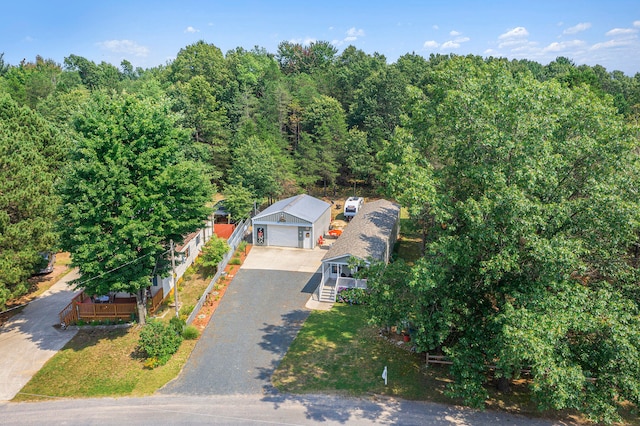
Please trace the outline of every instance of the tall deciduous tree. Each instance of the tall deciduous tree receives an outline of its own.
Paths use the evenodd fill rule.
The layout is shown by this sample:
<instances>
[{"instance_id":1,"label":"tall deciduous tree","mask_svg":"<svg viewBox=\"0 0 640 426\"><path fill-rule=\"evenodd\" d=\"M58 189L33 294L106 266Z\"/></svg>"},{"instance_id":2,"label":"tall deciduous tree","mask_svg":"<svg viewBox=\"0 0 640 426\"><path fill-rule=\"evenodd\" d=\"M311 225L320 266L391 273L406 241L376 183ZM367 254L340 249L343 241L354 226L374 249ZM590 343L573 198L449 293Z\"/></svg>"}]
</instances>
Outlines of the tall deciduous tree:
<instances>
[{"instance_id":1,"label":"tall deciduous tree","mask_svg":"<svg viewBox=\"0 0 640 426\"><path fill-rule=\"evenodd\" d=\"M89 293L128 292L136 295L140 321L144 323L146 312L146 291L157 264L166 254L169 240L181 241L183 235L200 227L209 211L205 204L211 200L212 188L200 165L186 160L182 154L183 146L190 143L189 133L176 124L177 119L164 99L152 98L139 98L129 95L108 95L96 92L82 113L75 118L74 126L79 138L72 154L66 178L60 190L63 202L60 214L60 229L63 247L72 253L73 264L80 269L81 277L77 283Z\"/></svg>"},{"instance_id":2,"label":"tall deciduous tree","mask_svg":"<svg viewBox=\"0 0 640 426\"><path fill-rule=\"evenodd\" d=\"M494 366L493 377L505 386L524 369L531 370L533 397L542 408L577 409L600 421L614 421L618 401L640 402L640 322L636 274L627 252L637 240L639 217L637 186L637 139L633 137L611 103L603 101L584 87L569 89L552 80L541 84L528 73L513 74L505 63L478 61L472 58L455 58L437 67L428 100L413 116L416 127L427 128L426 136L402 155L429 153L431 165L418 174L435 191L429 211L434 223L425 257L418 262L406 287L413 294L411 316L418 328L417 345L425 351L441 350L452 359L453 393L476 406L484 403L489 366ZM398 196L407 197L417 186L391 175L390 182L398 186Z\"/></svg>"}]
</instances>

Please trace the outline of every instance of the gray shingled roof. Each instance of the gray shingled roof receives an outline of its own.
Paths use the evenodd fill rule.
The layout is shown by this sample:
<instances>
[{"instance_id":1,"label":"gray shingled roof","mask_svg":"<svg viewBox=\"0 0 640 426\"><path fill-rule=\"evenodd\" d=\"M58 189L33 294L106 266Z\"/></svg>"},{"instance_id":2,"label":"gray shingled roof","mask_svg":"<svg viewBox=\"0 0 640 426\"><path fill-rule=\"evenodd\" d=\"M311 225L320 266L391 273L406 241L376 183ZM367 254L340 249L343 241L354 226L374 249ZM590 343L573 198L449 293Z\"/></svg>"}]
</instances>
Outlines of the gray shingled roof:
<instances>
[{"instance_id":1,"label":"gray shingled roof","mask_svg":"<svg viewBox=\"0 0 640 426\"><path fill-rule=\"evenodd\" d=\"M330 204L306 194L302 194L282 200L276 202L254 217L253 220L259 219L270 215L276 213L284 212L300 218L313 224L330 206Z\"/></svg>"},{"instance_id":2,"label":"gray shingled roof","mask_svg":"<svg viewBox=\"0 0 640 426\"><path fill-rule=\"evenodd\" d=\"M387 261L384 257L389 239L399 219L400 206L386 200L378 200L366 203L346 227L341 235L333 244L322 260L325 261L346 256L353 256L365 260L370 257L377 260Z\"/></svg>"}]
</instances>

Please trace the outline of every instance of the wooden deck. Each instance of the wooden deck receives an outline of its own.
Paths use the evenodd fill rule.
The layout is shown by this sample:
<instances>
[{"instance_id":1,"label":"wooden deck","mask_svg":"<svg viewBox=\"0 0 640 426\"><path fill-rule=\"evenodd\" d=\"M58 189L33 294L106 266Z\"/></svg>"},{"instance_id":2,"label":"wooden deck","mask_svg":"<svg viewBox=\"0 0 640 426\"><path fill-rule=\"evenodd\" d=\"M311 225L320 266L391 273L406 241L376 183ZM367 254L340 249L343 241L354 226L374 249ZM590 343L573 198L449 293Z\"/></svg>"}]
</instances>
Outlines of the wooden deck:
<instances>
[{"instance_id":1,"label":"wooden deck","mask_svg":"<svg viewBox=\"0 0 640 426\"><path fill-rule=\"evenodd\" d=\"M72 298L72 301L59 313L60 323L66 326L77 323L80 320L89 322L94 321L130 321L137 316L137 305L135 297L115 297L105 302L101 303L93 300L82 291ZM153 314L161 304L164 299L162 289L158 293L148 300L148 311Z\"/></svg>"}]
</instances>

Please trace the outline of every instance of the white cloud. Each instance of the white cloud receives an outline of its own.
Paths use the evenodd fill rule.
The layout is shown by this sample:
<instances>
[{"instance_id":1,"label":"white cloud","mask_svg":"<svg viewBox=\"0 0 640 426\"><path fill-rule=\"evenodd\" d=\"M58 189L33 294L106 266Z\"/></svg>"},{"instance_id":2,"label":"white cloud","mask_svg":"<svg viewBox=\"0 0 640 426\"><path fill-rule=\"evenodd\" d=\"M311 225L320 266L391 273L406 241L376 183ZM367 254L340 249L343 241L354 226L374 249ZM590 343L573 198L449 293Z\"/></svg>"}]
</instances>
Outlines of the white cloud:
<instances>
[{"instance_id":1,"label":"white cloud","mask_svg":"<svg viewBox=\"0 0 640 426\"><path fill-rule=\"evenodd\" d=\"M633 45L637 43L637 39L631 38L625 39L613 39L606 42L597 43L590 47L591 50L596 50L610 48L620 47Z\"/></svg>"},{"instance_id":2,"label":"white cloud","mask_svg":"<svg viewBox=\"0 0 640 426\"><path fill-rule=\"evenodd\" d=\"M572 41L554 42L542 49L543 53L552 52L559 52L578 47L584 46L585 42L581 40L570 40Z\"/></svg>"},{"instance_id":3,"label":"white cloud","mask_svg":"<svg viewBox=\"0 0 640 426\"><path fill-rule=\"evenodd\" d=\"M425 41L423 45L424 48L435 48L439 47L439 43L433 40L429 40L431 41Z\"/></svg>"},{"instance_id":4,"label":"white cloud","mask_svg":"<svg viewBox=\"0 0 640 426\"><path fill-rule=\"evenodd\" d=\"M441 45L441 49L443 50L450 49L456 49L460 47L460 44L454 41L447 41Z\"/></svg>"},{"instance_id":5,"label":"white cloud","mask_svg":"<svg viewBox=\"0 0 640 426\"><path fill-rule=\"evenodd\" d=\"M510 30L503 34L498 37L500 40L525 37L529 35L528 31L523 27L517 27Z\"/></svg>"},{"instance_id":6,"label":"white cloud","mask_svg":"<svg viewBox=\"0 0 640 426\"><path fill-rule=\"evenodd\" d=\"M524 44L529 44L529 41L526 39L514 39L510 40L507 40L500 43L499 43L498 47L501 48L510 48L520 46Z\"/></svg>"},{"instance_id":7,"label":"white cloud","mask_svg":"<svg viewBox=\"0 0 640 426\"><path fill-rule=\"evenodd\" d=\"M469 37L459 37L455 39L454 38L454 42L459 43L467 42L471 40L470 39Z\"/></svg>"},{"instance_id":8,"label":"white cloud","mask_svg":"<svg viewBox=\"0 0 640 426\"><path fill-rule=\"evenodd\" d=\"M145 46L140 45L133 41L129 40L108 40L101 42L97 43L97 45L106 50L116 53L121 53L132 54L136 56L144 57L148 55L149 49Z\"/></svg>"},{"instance_id":9,"label":"white cloud","mask_svg":"<svg viewBox=\"0 0 640 426\"><path fill-rule=\"evenodd\" d=\"M364 30L360 29L356 29L354 26L347 31L347 36L350 37L355 37L355 38L359 37L363 37L365 34Z\"/></svg>"},{"instance_id":10,"label":"white cloud","mask_svg":"<svg viewBox=\"0 0 640 426\"><path fill-rule=\"evenodd\" d=\"M438 25L434 25L431 27L435 30L439 30L439 26Z\"/></svg>"},{"instance_id":11,"label":"white cloud","mask_svg":"<svg viewBox=\"0 0 640 426\"><path fill-rule=\"evenodd\" d=\"M346 43L354 42L359 38L365 36L365 31L362 29L357 29L354 27L352 27L346 31L346 37L341 40L333 40L331 43L335 46L340 46Z\"/></svg>"},{"instance_id":12,"label":"white cloud","mask_svg":"<svg viewBox=\"0 0 640 426\"><path fill-rule=\"evenodd\" d=\"M591 23L587 22L585 23L580 23L563 31L563 34L575 34L586 30L590 28L591 27Z\"/></svg>"},{"instance_id":13,"label":"white cloud","mask_svg":"<svg viewBox=\"0 0 640 426\"><path fill-rule=\"evenodd\" d=\"M199 32L199 30L191 26L189 26L183 31L186 33L195 33Z\"/></svg>"},{"instance_id":14,"label":"white cloud","mask_svg":"<svg viewBox=\"0 0 640 426\"><path fill-rule=\"evenodd\" d=\"M608 36L614 36L629 35L634 34L638 32L638 30L630 28L614 28L606 33L605 35Z\"/></svg>"},{"instance_id":15,"label":"white cloud","mask_svg":"<svg viewBox=\"0 0 640 426\"><path fill-rule=\"evenodd\" d=\"M457 31L454 30L450 31L449 35L453 37L461 35L463 33L461 33Z\"/></svg>"},{"instance_id":16,"label":"white cloud","mask_svg":"<svg viewBox=\"0 0 640 426\"><path fill-rule=\"evenodd\" d=\"M640 20L636 20L638 21L634 21L633 24L634 27L640 27Z\"/></svg>"}]
</instances>

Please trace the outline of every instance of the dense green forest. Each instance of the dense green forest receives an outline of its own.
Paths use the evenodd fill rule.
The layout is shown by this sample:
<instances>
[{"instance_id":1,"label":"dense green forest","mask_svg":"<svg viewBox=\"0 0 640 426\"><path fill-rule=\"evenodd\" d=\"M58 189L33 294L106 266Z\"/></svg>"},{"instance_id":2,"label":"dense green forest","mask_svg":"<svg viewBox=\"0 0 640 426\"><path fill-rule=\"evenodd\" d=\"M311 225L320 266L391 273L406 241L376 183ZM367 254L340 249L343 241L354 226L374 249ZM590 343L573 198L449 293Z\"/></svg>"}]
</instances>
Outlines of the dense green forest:
<instances>
[{"instance_id":1,"label":"dense green forest","mask_svg":"<svg viewBox=\"0 0 640 426\"><path fill-rule=\"evenodd\" d=\"M614 421L619 402L640 403L640 300L638 282L640 216L638 206L638 120L640 116L640 73L632 77L598 66L577 65L563 56L544 66L533 61L471 56L406 54L390 65L384 56L348 47L340 53L327 41L302 45L283 41L274 54L260 47L222 52L217 46L201 41L180 50L172 62L150 69L135 68L126 59L118 66L69 54L62 65L38 56L33 63L8 64L0 57L0 306L28 291L26 280L41 265L40 252L56 249L70 250L85 279L94 279L117 265L132 264L109 280L94 280L86 284L99 292L109 288L140 293L170 240L191 229L207 214L202 204L216 191L226 193L236 217L247 214L254 201L268 201L319 187L331 194L335 188L357 186L401 202L423 236L423 257L412 266L399 262L370 269L372 318L379 324L414 323L418 350L443 353L452 360L453 393L475 407L483 404L488 379L507 382L530 370L534 397L541 408L574 408L602 421Z\"/></svg>"}]
</instances>

